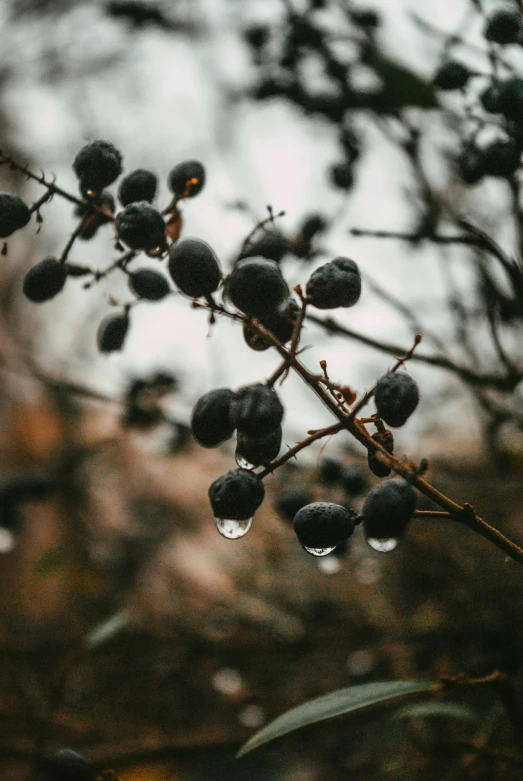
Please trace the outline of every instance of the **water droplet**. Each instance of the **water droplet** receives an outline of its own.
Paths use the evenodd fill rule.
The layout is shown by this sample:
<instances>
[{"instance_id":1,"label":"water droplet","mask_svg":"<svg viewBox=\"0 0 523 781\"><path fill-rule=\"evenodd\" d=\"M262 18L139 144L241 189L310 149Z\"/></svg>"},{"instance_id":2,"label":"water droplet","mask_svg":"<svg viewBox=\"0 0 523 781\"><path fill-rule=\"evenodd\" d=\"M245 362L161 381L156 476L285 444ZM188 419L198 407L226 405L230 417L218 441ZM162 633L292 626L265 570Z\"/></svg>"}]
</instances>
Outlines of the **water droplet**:
<instances>
[{"instance_id":1,"label":"water droplet","mask_svg":"<svg viewBox=\"0 0 523 781\"><path fill-rule=\"evenodd\" d=\"M238 466L239 467L247 470L251 470L254 469L254 465L241 456L236 454L235 459Z\"/></svg>"},{"instance_id":2,"label":"water droplet","mask_svg":"<svg viewBox=\"0 0 523 781\"><path fill-rule=\"evenodd\" d=\"M243 520L229 519L215 518L215 524L220 534L227 539L238 539L244 536L249 530L251 526L253 517Z\"/></svg>"},{"instance_id":3,"label":"water droplet","mask_svg":"<svg viewBox=\"0 0 523 781\"><path fill-rule=\"evenodd\" d=\"M326 574L330 575L337 574L342 568L342 563L338 557L334 556L329 556L331 557L321 558L318 562L318 566L320 570Z\"/></svg>"},{"instance_id":4,"label":"water droplet","mask_svg":"<svg viewBox=\"0 0 523 781\"><path fill-rule=\"evenodd\" d=\"M371 548L376 551L385 553L393 551L397 546L399 541L398 538L373 538L369 537L366 541Z\"/></svg>"},{"instance_id":5,"label":"water droplet","mask_svg":"<svg viewBox=\"0 0 523 781\"><path fill-rule=\"evenodd\" d=\"M5 528L0 527L0 553L8 553L15 548L15 538L11 531Z\"/></svg>"},{"instance_id":6,"label":"water droplet","mask_svg":"<svg viewBox=\"0 0 523 781\"><path fill-rule=\"evenodd\" d=\"M326 556L334 550L336 546L329 547L325 548L315 548L303 546L304 550L311 555L317 557Z\"/></svg>"},{"instance_id":7,"label":"water droplet","mask_svg":"<svg viewBox=\"0 0 523 781\"><path fill-rule=\"evenodd\" d=\"M249 704L242 709L238 715L239 720L244 727L255 728L259 727L265 722L265 713L262 707L256 704Z\"/></svg>"}]
</instances>

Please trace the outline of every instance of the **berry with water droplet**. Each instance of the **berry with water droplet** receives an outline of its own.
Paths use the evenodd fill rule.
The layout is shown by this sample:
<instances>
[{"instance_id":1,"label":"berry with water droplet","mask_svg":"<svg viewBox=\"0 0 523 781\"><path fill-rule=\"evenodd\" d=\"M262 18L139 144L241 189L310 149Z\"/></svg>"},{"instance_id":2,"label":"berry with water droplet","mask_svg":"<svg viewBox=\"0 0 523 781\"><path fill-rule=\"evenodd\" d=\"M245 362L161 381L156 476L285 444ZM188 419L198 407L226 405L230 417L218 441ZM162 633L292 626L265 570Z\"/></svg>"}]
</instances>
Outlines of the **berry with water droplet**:
<instances>
[{"instance_id":1,"label":"berry with water droplet","mask_svg":"<svg viewBox=\"0 0 523 781\"><path fill-rule=\"evenodd\" d=\"M215 517L221 519L243 520L250 519L263 501L265 492L262 480L252 472L241 468L230 470L215 480L209 488L209 497L212 509Z\"/></svg>"},{"instance_id":2,"label":"berry with water droplet","mask_svg":"<svg viewBox=\"0 0 523 781\"><path fill-rule=\"evenodd\" d=\"M351 536L354 530L354 521L352 513L346 508L341 505L327 502L315 502L304 507L297 512L293 521L293 528L302 546L310 550L323 551L333 548Z\"/></svg>"},{"instance_id":3,"label":"berry with water droplet","mask_svg":"<svg viewBox=\"0 0 523 781\"><path fill-rule=\"evenodd\" d=\"M221 282L222 276L218 261L211 247L203 241L195 239L186 239L175 244L169 250L169 272L177 287L185 294L194 298L208 296L215 292Z\"/></svg>"},{"instance_id":4,"label":"berry with water droplet","mask_svg":"<svg viewBox=\"0 0 523 781\"><path fill-rule=\"evenodd\" d=\"M434 85L442 90L455 90L464 87L472 74L470 70L462 63L454 61L450 61L442 65L437 71L434 77Z\"/></svg>"},{"instance_id":5,"label":"berry with water droplet","mask_svg":"<svg viewBox=\"0 0 523 781\"><path fill-rule=\"evenodd\" d=\"M417 383L410 375L402 372L388 372L377 382L375 392L375 400L377 412L383 421L393 427L399 427L403 425L418 406L419 400L419 391Z\"/></svg>"},{"instance_id":6,"label":"berry with water droplet","mask_svg":"<svg viewBox=\"0 0 523 781\"><path fill-rule=\"evenodd\" d=\"M6 238L16 231L26 226L30 219L31 213L28 207L20 197L7 193L0 193L0 238Z\"/></svg>"},{"instance_id":7,"label":"berry with water droplet","mask_svg":"<svg viewBox=\"0 0 523 781\"><path fill-rule=\"evenodd\" d=\"M233 434L235 427L231 413L232 405L235 395L233 391L227 388L221 388L210 391L202 396L194 406L191 417L191 429L195 438L200 445L207 448L214 448L230 438Z\"/></svg>"},{"instance_id":8,"label":"berry with water droplet","mask_svg":"<svg viewBox=\"0 0 523 781\"><path fill-rule=\"evenodd\" d=\"M518 11L510 9L499 9L488 18L484 34L486 39L493 42L504 45L519 42L523 31L523 22L521 14Z\"/></svg>"},{"instance_id":9,"label":"berry with water droplet","mask_svg":"<svg viewBox=\"0 0 523 781\"><path fill-rule=\"evenodd\" d=\"M226 297L243 313L252 317L262 317L274 314L279 307L288 299L289 291L279 267L275 261L260 257L240 260L226 279L224 288Z\"/></svg>"},{"instance_id":10,"label":"berry with water droplet","mask_svg":"<svg viewBox=\"0 0 523 781\"><path fill-rule=\"evenodd\" d=\"M75 157L72 167L79 181L81 190L87 194L100 192L115 181L122 171L122 157L120 153L111 143L101 140L97 140L84 146Z\"/></svg>"},{"instance_id":11,"label":"berry with water droplet","mask_svg":"<svg viewBox=\"0 0 523 781\"><path fill-rule=\"evenodd\" d=\"M237 429L242 432L252 436L259 436L277 428L281 423L284 413L284 409L276 392L272 387L260 383L242 387L236 392L232 407L232 418Z\"/></svg>"},{"instance_id":12,"label":"berry with water droplet","mask_svg":"<svg viewBox=\"0 0 523 781\"><path fill-rule=\"evenodd\" d=\"M130 323L129 313L126 310L123 314L109 315L100 323L97 334L97 342L99 350L104 353L118 351L122 349L128 330Z\"/></svg>"},{"instance_id":13,"label":"berry with water droplet","mask_svg":"<svg viewBox=\"0 0 523 781\"><path fill-rule=\"evenodd\" d=\"M146 201L138 201L130 204L117 215L115 223L119 240L134 250L143 250L147 252L157 254L166 248L166 226L161 214Z\"/></svg>"},{"instance_id":14,"label":"berry with water droplet","mask_svg":"<svg viewBox=\"0 0 523 781\"><path fill-rule=\"evenodd\" d=\"M368 464L371 471L378 477L387 477L391 472L391 468L387 465L383 463L370 451L368 453ZM394 441L392 433L388 430L377 432L372 435L372 439L382 446L388 453L393 454L394 446Z\"/></svg>"},{"instance_id":15,"label":"berry with water droplet","mask_svg":"<svg viewBox=\"0 0 523 781\"><path fill-rule=\"evenodd\" d=\"M189 160L176 165L170 172L168 176L168 185L171 191L177 199L194 197L201 191L205 183L205 170L203 166L200 162L193 160Z\"/></svg>"},{"instance_id":16,"label":"berry with water droplet","mask_svg":"<svg viewBox=\"0 0 523 781\"><path fill-rule=\"evenodd\" d=\"M129 288L139 297L151 301L159 301L169 294L169 286L167 281L163 275L150 269L141 269L134 272L129 273Z\"/></svg>"},{"instance_id":17,"label":"berry with water droplet","mask_svg":"<svg viewBox=\"0 0 523 781\"><path fill-rule=\"evenodd\" d=\"M327 309L341 307L350 307L356 304L361 294L361 276L357 265L354 261L344 257L339 257L315 270L308 281L306 291L308 299L313 306L322 309Z\"/></svg>"},{"instance_id":18,"label":"berry with water droplet","mask_svg":"<svg viewBox=\"0 0 523 781\"><path fill-rule=\"evenodd\" d=\"M151 203L154 199L156 195L158 183L158 179L154 173L145 169L136 169L122 179L118 189L118 197L121 203L124 207L133 202L144 201Z\"/></svg>"},{"instance_id":19,"label":"berry with water droplet","mask_svg":"<svg viewBox=\"0 0 523 781\"><path fill-rule=\"evenodd\" d=\"M66 266L60 263L53 257L48 257L39 262L28 271L24 279L23 286L23 291L26 297L33 302L38 303L42 303L55 297L63 289L67 276Z\"/></svg>"},{"instance_id":20,"label":"berry with water droplet","mask_svg":"<svg viewBox=\"0 0 523 781\"><path fill-rule=\"evenodd\" d=\"M417 503L417 493L409 483L401 479L393 479L376 485L370 491L365 500L362 512L364 518L363 525L366 537L377 540L385 540L398 539L404 531L415 511Z\"/></svg>"},{"instance_id":21,"label":"berry with water droplet","mask_svg":"<svg viewBox=\"0 0 523 781\"><path fill-rule=\"evenodd\" d=\"M282 430L280 426L263 434L254 436L238 431L236 452L235 454L237 461L240 459L254 467L267 464L278 456L281 447L282 437Z\"/></svg>"}]
</instances>

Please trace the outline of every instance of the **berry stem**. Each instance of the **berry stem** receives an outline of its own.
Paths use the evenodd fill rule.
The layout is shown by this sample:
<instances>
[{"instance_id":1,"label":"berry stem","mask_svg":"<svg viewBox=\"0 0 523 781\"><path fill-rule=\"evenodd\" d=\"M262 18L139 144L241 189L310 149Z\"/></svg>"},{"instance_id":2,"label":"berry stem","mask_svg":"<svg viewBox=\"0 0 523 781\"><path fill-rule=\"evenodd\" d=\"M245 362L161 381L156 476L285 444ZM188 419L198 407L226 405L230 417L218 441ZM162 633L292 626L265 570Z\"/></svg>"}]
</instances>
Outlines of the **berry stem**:
<instances>
[{"instance_id":1,"label":"berry stem","mask_svg":"<svg viewBox=\"0 0 523 781\"><path fill-rule=\"evenodd\" d=\"M293 457L299 452L309 446L314 442L324 437L333 435L343 430L344 426L340 423L337 423L314 432L307 438L298 443L279 458L270 463L258 476L262 479L273 472Z\"/></svg>"}]
</instances>

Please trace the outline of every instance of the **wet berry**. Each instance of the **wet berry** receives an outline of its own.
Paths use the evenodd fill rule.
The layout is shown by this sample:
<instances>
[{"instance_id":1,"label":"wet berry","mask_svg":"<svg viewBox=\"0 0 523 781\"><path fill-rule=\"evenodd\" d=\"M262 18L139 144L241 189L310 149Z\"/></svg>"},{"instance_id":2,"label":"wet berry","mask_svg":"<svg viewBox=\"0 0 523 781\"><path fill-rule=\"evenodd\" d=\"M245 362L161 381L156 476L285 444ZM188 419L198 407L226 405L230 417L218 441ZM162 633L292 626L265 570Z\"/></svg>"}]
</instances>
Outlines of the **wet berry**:
<instances>
[{"instance_id":1,"label":"wet berry","mask_svg":"<svg viewBox=\"0 0 523 781\"><path fill-rule=\"evenodd\" d=\"M339 307L350 307L357 303L361 294L361 277L358 267L354 261L343 257L339 257L334 260L322 266L314 271L307 284L306 293L311 305L321 309L327 309Z\"/></svg>"},{"instance_id":2,"label":"wet berry","mask_svg":"<svg viewBox=\"0 0 523 781\"><path fill-rule=\"evenodd\" d=\"M128 330L130 323L129 313L125 312L120 314L109 315L101 322L97 332L97 342L99 350L104 353L118 351L122 349Z\"/></svg>"},{"instance_id":3,"label":"wet berry","mask_svg":"<svg viewBox=\"0 0 523 781\"><path fill-rule=\"evenodd\" d=\"M161 214L146 201L139 201L130 204L116 216L116 226L118 238L132 250L143 250L152 254L158 254L166 248L166 226Z\"/></svg>"},{"instance_id":4,"label":"wet berry","mask_svg":"<svg viewBox=\"0 0 523 781\"><path fill-rule=\"evenodd\" d=\"M129 285L131 289L139 298L146 299L150 301L159 301L169 294L170 290L168 282L163 275L155 271L147 269L143 269L129 273Z\"/></svg>"},{"instance_id":5,"label":"wet berry","mask_svg":"<svg viewBox=\"0 0 523 781\"><path fill-rule=\"evenodd\" d=\"M143 169L137 169L123 178L119 186L118 195L120 202L124 207L133 202L144 201L151 203L155 198L158 184L158 180L155 174L150 171Z\"/></svg>"},{"instance_id":6,"label":"wet berry","mask_svg":"<svg viewBox=\"0 0 523 781\"><path fill-rule=\"evenodd\" d=\"M315 502L304 507L297 512L293 521L294 530L302 546L313 549L321 549L332 548L350 537L354 530L354 523L352 515L349 510L340 505L326 502Z\"/></svg>"},{"instance_id":7,"label":"wet berry","mask_svg":"<svg viewBox=\"0 0 523 781\"><path fill-rule=\"evenodd\" d=\"M251 436L259 436L277 428L281 423L284 412L283 407L276 392L273 388L263 384L253 384L239 389L236 393L232 407L232 416L236 429Z\"/></svg>"},{"instance_id":8,"label":"wet berry","mask_svg":"<svg viewBox=\"0 0 523 781\"><path fill-rule=\"evenodd\" d=\"M194 406L191 417L191 430L197 442L202 446L208 448L214 448L230 438L233 434L235 428L231 413L232 405L235 395L233 391L227 388L219 388L211 391L203 395Z\"/></svg>"},{"instance_id":9,"label":"wet berry","mask_svg":"<svg viewBox=\"0 0 523 781\"><path fill-rule=\"evenodd\" d=\"M376 485L370 491L365 500L362 512L364 518L363 527L367 537L380 539L397 538L402 534L415 511L417 503L417 494L414 488L403 479L393 479Z\"/></svg>"},{"instance_id":10,"label":"wet berry","mask_svg":"<svg viewBox=\"0 0 523 781\"><path fill-rule=\"evenodd\" d=\"M368 453L368 465L373 474L380 478L389 476L391 472L391 468L376 458L370 450ZM385 429L383 432L377 432L372 435L372 439L382 446L388 453L393 454L394 448L394 441L392 433Z\"/></svg>"},{"instance_id":11,"label":"wet berry","mask_svg":"<svg viewBox=\"0 0 523 781\"><path fill-rule=\"evenodd\" d=\"M375 392L375 400L377 412L383 421L393 427L399 427L403 425L414 411L419 403L419 391L417 383L410 375L402 372L388 372L377 382Z\"/></svg>"},{"instance_id":12,"label":"wet berry","mask_svg":"<svg viewBox=\"0 0 523 781\"><path fill-rule=\"evenodd\" d=\"M313 498L309 492L297 489L289 489L278 495L274 501L274 506L279 515L288 522L292 522L296 513L304 507L312 502Z\"/></svg>"},{"instance_id":13,"label":"wet berry","mask_svg":"<svg viewBox=\"0 0 523 781\"><path fill-rule=\"evenodd\" d=\"M254 467L262 465L266 465L278 456L281 447L282 437L282 430L280 425L278 427L263 434L255 436L250 435L240 431L238 432L236 452L235 454L237 461L240 457L248 464Z\"/></svg>"},{"instance_id":14,"label":"wet berry","mask_svg":"<svg viewBox=\"0 0 523 781\"><path fill-rule=\"evenodd\" d=\"M42 766L44 781L95 781L97 773L90 765L82 755L70 749L61 749L55 753L53 757L42 759Z\"/></svg>"},{"instance_id":15,"label":"wet berry","mask_svg":"<svg viewBox=\"0 0 523 781\"><path fill-rule=\"evenodd\" d=\"M261 257L240 260L225 281L225 293L227 297L240 311L247 315L260 318L274 313L288 299L289 290L276 262Z\"/></svg>"},{"instance_id":16,"label":"wet berry","mask_svg":"<svg viewBox=\"0 0 523 781\"><path fill-rule=\"evenodd\" d=\"M197 161L192 160L181 163L175 166L170 172L168 176L168 184L171 191L176 198L187 198L196 196L202 189L205 183L205 170L202 164Z\"/></svg>"},{"instance_id":17,"label":"wet berry","mask_svg":"<svg viewBox=\"0 0 523 781\"><path fill-rule=\"evenodd\" d=\"M0 193L0 238L6 238L16 231L26 226L30 219L31 213L28 207L22 199L15 195L8 193Z\"/></svg>"},{"instance_id":18,"label":"wet berry","mask_svg":"<svg viewBox=\"0 0 523 781\"><path fill-rule=\"evenodd\" d=\"M119 151L110 143L101 140L97 140L83 147L76 156L73 165L73 169L79 181L81 190L86 194L100 192L115 181L122 171L122 157Z\"/></svg>"},{"instance_id":19,"label":"wet berry","mask_svg":"<svg viewBox=\"0 0 523 781\"><path fill-rule=\"evenodd\" d=\"M169 250L169 272L177 287L185 294L194 298L208 296L215 292L221 282L222 276L218 261L211 247L204 242L196 239L186 239L175 244Z\"/></svg>"},{"instance_id":20,"label":"wet berry","mask_svg":"<svg viewBox=\"0 0 523 781\"><path fill-rule=\"evenodd\" d=\"M500 44L509 44L518 42L523 31L523 27L522 16L518 11L510 9L500 9L492 14L487 21L484 34L487 40Z\"/></svg>"},{"instance_id":21,"label":"wet berry","mask_svg":"<svg viewBox=\"0 0 523 781\"><path fill-rule=\"evenodd\" d=\"M251 471L239 468L228 471L213 482L209 489L209 497L212 509L215 517L223 519L244 520L252 517L263 501L265 493L264 485L261 479Z\"/></svg>"},{"instance_id":22,"label":"wet berry","mask_svg":"<svg viewBox=\"0 0 523 781\"><path fill-rule=\"evenodd\" d=\"M28 271L24 279L23 286L23 291L26 297L33 302L38 303L42 303L55 297L63 289L67 276L66 267L51 256L39 262Z\"/></svg>"}]
</instances>

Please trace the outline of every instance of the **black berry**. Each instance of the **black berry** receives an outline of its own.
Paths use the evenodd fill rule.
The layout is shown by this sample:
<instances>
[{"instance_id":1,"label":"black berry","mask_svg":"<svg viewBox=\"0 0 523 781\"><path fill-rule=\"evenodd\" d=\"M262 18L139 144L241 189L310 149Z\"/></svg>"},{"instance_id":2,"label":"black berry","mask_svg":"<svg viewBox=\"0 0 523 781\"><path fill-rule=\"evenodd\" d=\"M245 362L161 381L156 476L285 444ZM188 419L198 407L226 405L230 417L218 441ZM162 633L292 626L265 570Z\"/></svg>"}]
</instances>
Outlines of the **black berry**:
<instances>
[{"instance_id":1,"label":"black berry","mask_svg":"<svg viewBox=\"0 0 523 781\"><path fill-rule=\"evenodd\" d=\"M459 89L465 86L472 74L466 66L459 62L451 61L442 65L437 71L434 77L434 85L442 90L452 90Z\"/></svg>"},{"instance_id":2,"label":"black berry","mask_svg":"<svg viewBox=\"0 0 523 781\"><path fill-rule=\"evenodd\" d=\"M161 214L146 201L139 201L130 204L116 216L116 226L118 238L132 250L143 250L152 254L158 254L166 248L166 226Z\"/></svg>"},{"instance_id":3,"label":"black berry","mask_svg":"<svg viewBox=\"0 0 523 781\"><path fill-rule=\"evenodd\" d=\"M313 549L321 549L332 548L350 537L354 530L354 522L350 511L341 505L325 502L315 502L304 507L296 513L293 523L294 530L302 546Z\"/></svg>"},{"instance_id":4,"label":"black berry","mask_svg":"<svg viewBox=\"0 0 523 781\"><path fill-rule=\"evenodd\" d=\"M289 250L289 242L282 233L274 231L266 231L260 238L255 241L246 249L241 254L240 259L254 257L263 257L279 263Z\"/></svg>"},{"instance_id":5,"label":"black berry","mask_svg":"<svg viewBox=\"0 0 523 781\"><path fill-rule=\"evenodd\" d=\"M340 479L340 486L347 496L354 497L361 495L368 487L368 482L366 477L361 468L358 465L354 464L345 469Z\"/></svg>"},{"instance_id":6,"label":"black berry","mask_svg":"<svg viewBox=\"0 0 523 781\"><path fill-rule=\"evenodd\" d=\"M258 50L262 49L268 41L270 33L269 28L265 25L256 24L258 25L253 25L247 28L243 31L243 36L246 41L253 49Z\"/></svg>"},{"instance_id":7,"label":"black berry","mask_svg":"<svg viewBox=\"0 0 523 781\"><path fill-rule=\"evenodd\" d=\"M479 182L484 176L486 172L484 154L473 142L468 142L463 148L456 161L459 174L464 183L468 185L473 185Z\"/></svg>"},{"instance_id":8,"label":"black berry","mask_svg":"<svg viewBox=\"0 0 523 781\"><path fill-rule=\"evenodd\" d=\"M122 157L119 151L110 143L101 140L97 140L83 147L76 156L73 165L73 169L79 180L81 189L87 194L91 192L100 192L115 181L122 171Z\"/></svg>"},{"instance_id":9,"label":"black berry","mask_svg":"<svg viewBox=\"0 0 523 781\"><path fill-rule=\"evenodd\" d=\"M503 141L495 141L485 148L483 154L485 171L487 175L504 178L512 176L519 167L521 160L521 148L514 139L510 139Z\"/></svg>"},{"instance_id":10,"label":"black berry","mask_svg":"<svg viewBox=\"0 0 523 781\"><path fill-rule=\"evenodd\" d=\"M282 437L282 430L280 425L264 434L253 436L240 431L238 432L236 452L235 455L237 460L240 458L249 464L254 467L267 464L278 456L281 447Z\"/></svg>"},{"instance_id":11,"label":"black berry","mask_svg":"<svg viewBox=\"0 0 523 781\"><path fill-rule=\"evenodd\" d=\"M259 436L277 428L281 423L284 412L283 407L276 392L273 388L263 384L254 384L241 388L236 392L232 408L232 415L235 426L240 431L252 436Z\"/></svg>"},{"instance_id":12,"label":"black berry","mask_svg":"<svg viewBox=\"0 0 523 781\"><path fill-rule=\"evenodd\" d=\"M233 401L235 395L232 390L225 388L219 388L211 391L203 395L194 406L191 417L191 429L195 438L200 445L207 448L214 448L231 437L235 428L232 418L231 411Z\"/></svg>"},{"instance_id":13,"label":"black berry","mask_svg":"<svg viewBox=\"0 0 523 781\"><path fill-rule=\"evenodd\" d=\"M494 82L487 87L480 95L480 101L483 107L487 112L495 114L498 113L502 113L504 106L504 89L503 85L497 82Z\"/></svg>"},{"instance_id":14,"label":"black berry","mask_svg":"<svg viewBox=\"0 0 523 781\"><path fill-rule=\"evenodd\" d=\"M380 478L389 476L391 472L391 468L377 459L373 453L369 450L368 455L368 465L373 474ZM372 439L382 446L388 453L393 454L394 446L394 441L392 433L385 429L383 432L377 432L372 435Z\"/></svg>"},{"instance_id":15,"label":"black berry","mask_svg":"<svg viewBox=\"0 0 523 781\"><path fill-rule=\"evenodd\" d=\"M89 764L82 755L70 749L61 749L55 753L53 757L49 758L45 758L42 762L42 766L45 781L95 781L97 773Z\"/></svg>"},{"instance_id":16,"label":"black berry","mask_svg":"<svg viewBox=\"0 0 523 781\"><path fill-rule=\"evenodd\" d=\"M304 219L299 229L299 235L305 239L310 240L316 235L326 230L327 226L327 222L323 216L319 214L311 214Z\"/></svg>"},{"instance_id":17,"label":"black berry","mask_svg":"<svg viewBox=\"0 0 523 781\"><path fill-rule=\"evenodd\" d=\"M131 289L138 297L152 301L157 301L162 299L169 294L170 291L168 282L163 275L155 271L147 269L143 269L129 273L129 285Z\"/></svg>"},{"instance_id":18,"label":"black berry","mask_svg":"<svg viewBox=\"0 0 523 781\"><path fill-rule=\"evenodd\" d=\"M403 425L414 411L419 403L419 391L417 383L410 375L402 372L388 372L376 383L375 398L377 412L384 422L393 427L399 427Z\"/></svg>"},{"instance_id":19,"label":"black berry","mask_svg":"<svg viewBox=\"0 0 523 781\"><path fill-rule=\"evenodd\" d=\"M100 352L107 353L117 351L122 349L129 326L130 320L128 313L126 312L121 314L109 315L100 323L97 334L97 342Z\"/></svg>"},{"instance_id":20,"label":"black berry","mask_svg":"<svg viewBox=\"0 0 523 781\"><path fill-rule=\"evenodd\" d=\"M225 281L225 294L240 311L252 317L262 317L273 314L287 299L289 295L289 290L276 262L265 258L258 257L240 260Z\"/></svg>"},{"instance_id":21,"label":"black berry","mask_svg":"<svg viewBox=\"0 0 523 781\"><path fill-rule=\"evenodd\" d=\"M176 198L186 198L195 196L203 189L205 182L205 170L202 164L197 161L191 160L176 165L170 172L168 176L168 184L170 189Z\"/></svg>"},{"instance_id":22,"label":"black berry","mask_svg":"<svg viewBox=\"0 0 523 781\"><path fill-rule=\"evenodd\" d=\"M57 295L63 288L67 277L66 267L51 256L39 262L28 271L24 279L23 286L23 291L26 297L33 302L37 303L41 303L51 299Z\"/></svg>"},{"instance_id":23,"label":"black berry","mask_svg":"<svg viewBox=\"0 0 523 781\"><path fill-rule=\"evenodd\" d=\"M222 276L218 261L212 249L205 242L195 239L186 239L175 244L169 250L169 272L177 287L185 294L194 298L211 295L219 286Z\"/></svg>"},{"instance_id":24,"label":"black berry","mask_svg":"<svg viewBox=\"0 0 523 781\"><path fill-rule=\"evenodd\" d=\"M355 262L347 258L339 257L315 270L308 281L306 290L307 296L311 304L320 309L327 309L339 307L350 307L357 303L361 294L361 277L358 267Z\"/></svg>"},{"instance_id":25,"label":"black berry","mask_svg":"<svg viewBox=\"0 0 523 781\"><path fill-rule=\"evenodd\" d=\"M397 538L402 534L415 511L417 503L417 494L410 484L399 478L376 484L370 491L365 500L362 513L364 518L363 525L366 536L377 539Z\"/></svg>"},{"instance_id":26,"label":"black berry","mask_svg":"<svg viewBox=\"0 0 523 781\"><path fill-rule=\"evenodd\" d=\"M313 498L311 494L305 491L294 489L289 489L278 495L274 502L274 506L277 512L288 522L292 522L297 512L305 506L311 503Z\"/></svg>"},{"instance_id":27,"label":"black berry","mask_svg":"<svg viewBox=\"0 0 523 781\"><path fill-rule=\"evenodd\" d=\"M327 485L334 485L340 481L343 471L343 467L340 461L329 457L325 457L320 460L318 467L321 481Z\"/></svg>"},{"instance_id":28,"label":"black berry","mask_svg":"<svg viewBox=\"0 0 523 781\"><path fill-rule=\"evenodd\" d=\"M26 226L30 219L31 213L28 207L22 199L15 195L8 193L0 193L0 238L6 238L16 231Z\"/></svg>"},{"instance_id":29,"label":"black berry","mask_svg":"<svg viewBox=\"0 0 523 781\"><path fill-rule=\"evenodd\" d=\"M509 9L500 9L492 14L489 18L487 22L484 34L486 39L493 42L501 44L509 44L518 42L523 29L522 19L521 15L518 11Z\"/></svg>"},{"instance_id":30,"label":"black berry","mask_svg":"<svg viewBox=\"0 0 523 781\"><path fill-rule=\"evenodd\" d=\"M354 177L352 164L347 162L342 162L331 166L329 170L329 177L332 184L339 189L347 191L353 187L354 183Z\"/></svg>"},{"instance_id":31,"label":"black berry","mask_svg":"<svg viewBox=\"0 0 523 781\"><path fill-rule=\"evenodd\" d=\"M264 485L261 479L251 471L239 468L228 471L213 482L209 489L209 497L214 516L222 519L243 520L251 518L263 501L265 493Z\"/></svg>"},{"instance_id":32,"label":"black berry","mask_svg":"<svg viewBox=\"0 0 523 781\"><path fill-rule=\"evenodd\" d=\"M124 207L133 202L140 201L152 202L156 196L158 180L155 174L150 171L143 169L137 169L123 178L119 186L118 193L118 197L121 203Z\"/></svg>"}]
</instances>

